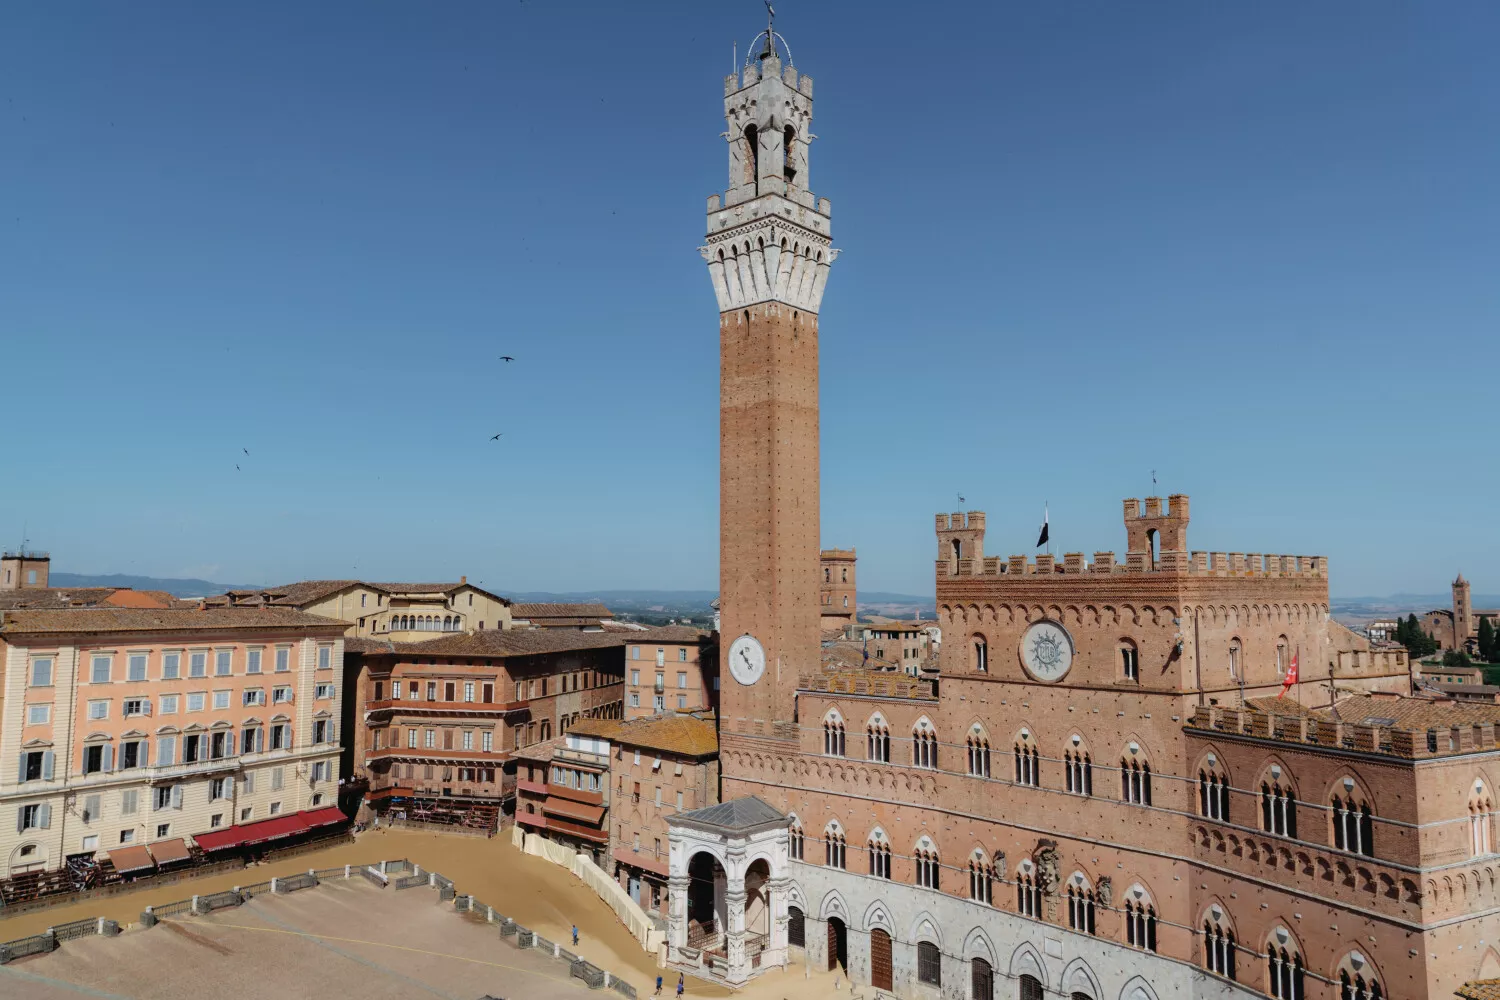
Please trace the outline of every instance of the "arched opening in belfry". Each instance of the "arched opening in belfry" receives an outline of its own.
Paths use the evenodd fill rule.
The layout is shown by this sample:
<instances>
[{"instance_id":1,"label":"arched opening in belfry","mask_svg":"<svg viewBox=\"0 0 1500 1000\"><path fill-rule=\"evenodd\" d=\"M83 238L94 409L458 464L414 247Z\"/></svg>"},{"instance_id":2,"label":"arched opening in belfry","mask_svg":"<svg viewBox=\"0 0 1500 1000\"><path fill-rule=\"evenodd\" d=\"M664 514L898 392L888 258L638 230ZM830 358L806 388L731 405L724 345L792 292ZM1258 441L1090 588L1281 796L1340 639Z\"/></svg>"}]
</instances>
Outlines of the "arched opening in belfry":
<instances>
[{"instance_id":1,"label":"arched opening in belfry","mask_svg":"<svg viewBox=\"0 0 1500 1000\"><path fill-rule=\"evenodd\" d=\"M960 539L954 539L951 541L952 551L952 558L956 561L962 558L962 547Z\"/></svg>"},{"instance_id":2,"label":"arched opening in belfry","mask_svg":"<svg viewBox=\"0 0 1500 1000\"><path fill-rule=\"evenodd\" d=\"M750 938L761 937L768 937L771 927L771 903L769 886L770 874L768 862L764 859L759 859L747 868L744 882L746 895L745 902L745 931Z\"/></svg>"},{"instance_id":3,"label":"arched opening in belfry","mask_svg":"<svg viewBox=\"0 0 1500 1000\"><path fill-rule=\"evenodd\" d=\"M697 947L695 942L704 940L725 929L726 925L724 908L726 895L726 874L724 868L711 853L699 851L689 861L688 914L688 946Z\"/></svg>"},{"instance_id":4,"label":"arched opening in belfry","mask_svg":"<svg viewBox=\"0 0 1500 1000\"><path fill-rule=\"evenodd\" d=\"M1158 568L1158 564L1160 543L1159 531L1155 528L1147 529L1147 534L1150 562L1150 568L1154 569Z\"/></svg>"},{"instance_id":5,"label":"arched opening in belfry","mask_svg":"<svg viewBox=\"0 0 1500 1000\"><path fill-rule=\"evenodd\" d=\"M759 148L758 127L753 124L746 126L744 133L746 146L745 159L745 164L747 172L746 183L754 184L758 194L758 181L759 173L758 168Z\"/></svg>"},{"instance_id":6,"label":"arched opening in belfry","mask_svg":"<svg viewBox=\"0 0 1500 1000\"><path fill-rule=\"evenodd\" d=\"M790 124L784 128L783 139L783 175L788 184L794 183L797 172L793 151L796 134L794 129Z\"/></svg>"}]
</instances>

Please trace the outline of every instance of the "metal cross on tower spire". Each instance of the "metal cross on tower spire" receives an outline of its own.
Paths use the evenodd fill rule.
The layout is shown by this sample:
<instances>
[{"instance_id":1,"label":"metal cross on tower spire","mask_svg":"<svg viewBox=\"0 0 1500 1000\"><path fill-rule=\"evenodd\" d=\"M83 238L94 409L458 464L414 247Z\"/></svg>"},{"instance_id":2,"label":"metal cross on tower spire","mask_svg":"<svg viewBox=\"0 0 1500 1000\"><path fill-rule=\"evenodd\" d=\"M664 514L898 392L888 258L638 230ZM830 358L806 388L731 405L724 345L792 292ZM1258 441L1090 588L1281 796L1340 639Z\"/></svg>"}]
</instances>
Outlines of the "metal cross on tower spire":
<instances>
[{"instance_id":1,"label":"metal cross on tower spire","mask_svg":"<svg viewBox=\"0 0 1500 1000\"><path fill-rule=\"evenodd\" d=\"M766 32L766 46L765 55L774 55L775 50L774 43L774 21L775 11L770 0L764 0L768 11L768 26Z\"/></svg>"}]
</instances>

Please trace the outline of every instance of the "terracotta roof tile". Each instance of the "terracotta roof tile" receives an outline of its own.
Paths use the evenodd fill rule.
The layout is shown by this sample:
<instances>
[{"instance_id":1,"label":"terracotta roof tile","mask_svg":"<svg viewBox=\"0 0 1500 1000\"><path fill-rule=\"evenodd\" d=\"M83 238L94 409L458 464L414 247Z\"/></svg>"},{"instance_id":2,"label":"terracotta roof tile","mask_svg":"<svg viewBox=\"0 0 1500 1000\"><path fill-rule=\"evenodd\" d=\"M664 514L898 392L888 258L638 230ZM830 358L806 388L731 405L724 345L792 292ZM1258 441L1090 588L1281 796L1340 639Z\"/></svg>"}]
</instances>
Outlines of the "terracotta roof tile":
<instances>
[{"instance_id":1,"label":"terracotta roof tile","mask_svg":"<svg viewBox=\"0 0 1500 1000\"><path fill-rule=\"evenodd\" d=\"M717 724L713 716L661 715L648 718L629 720L582 719L570 726L570 733L600 737L628 746L698 757L712 756L718 752Z\"/></svg>"},{"instance_id":2,"label":"terracotta roof tile","mask_svg":"<svg viewBox=\"0 0 1500 1000\"><path fill-rule=\"evenodd\" d=\"M689 626L659 626L635 632L625 641L635 643L648 644L653 642L662 643L689 644L698 643L712 635L710 631L703 630Z\"/></svg>"},{"instance_id":3,"label":"terracotta roof tile","mask_svg":"<svg viewBox=\"0 0 1500 1000\"><path fill-rule=\"evenodd\" d=\"M1487 979L1464 983L1454 994L1465 1000L1500 1000L1500 979Z\"/></svg>"},{"instance_id":4,"label":"terracotta roof tile","mask_svg":"<svg viewBox=\"0 0 1500 1000\"><path fill-rule=\"evenodd\" d=\"M513 618L530 620L552 618L591 618L595 619L614 617L608 608L599 603L516 603L511 606Z\"/></svg>"},{"instance_id":5,"label":"terracotta roof tile","mask_svg":"<svg viewBox=\"0 0 1500 1000\"><path fill-rule=\"evenodd\" d=\"M390 652L426 655L520 656L599 648L622 647L625 640L624 633L537 629L517 629L513 630L489 630L447 634L423 641L389 643L389 649L372 649L368 652Z\"/></svg>"},{"instance_id":6,"label":"terracotta roof tile","mask_svg":"<svg viewBox=\"0 0 1500 1000\"><path fill-rule=\"evenodd\" d=\"M7 610L0 625L0 635L35 633L217 630L232 629L260 630L282 628L317 628L344 629L348 623L289 609L241 609L237 608L181 609L88 608L64 610Z\"/></svg>"}]
</instances>

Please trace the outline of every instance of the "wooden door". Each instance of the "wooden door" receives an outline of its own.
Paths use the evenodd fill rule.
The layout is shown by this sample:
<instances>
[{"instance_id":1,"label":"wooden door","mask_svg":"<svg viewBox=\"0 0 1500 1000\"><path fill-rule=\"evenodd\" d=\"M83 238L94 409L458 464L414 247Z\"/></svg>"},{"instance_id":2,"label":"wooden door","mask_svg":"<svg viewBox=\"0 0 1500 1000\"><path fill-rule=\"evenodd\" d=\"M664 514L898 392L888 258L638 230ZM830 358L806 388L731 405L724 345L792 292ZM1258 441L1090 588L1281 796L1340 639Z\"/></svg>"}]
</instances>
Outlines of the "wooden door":
<instances>
[{"instance_id":1,"label":"wooden door","mask_svg":"<svg viewBox=\"0 0 1500 1000\"><path fill-rule=\"evenodd\" d=\"M832 971L837 967L838 957L838 930L836 918L832 918L827 921L827 953L828 959L827 970Z\"/></svg>"},{"instance_id":2,"label":"wooden door","mask_svg":"<svg viewBox=\"0 0 1500 1000\"><path fill-rule=\"evenodd\" d=\"M888 992L892 991L892 942L888 933L881 929L876 928L871 931L871 983L874 988Z\"/></svg>"}]
</instances>

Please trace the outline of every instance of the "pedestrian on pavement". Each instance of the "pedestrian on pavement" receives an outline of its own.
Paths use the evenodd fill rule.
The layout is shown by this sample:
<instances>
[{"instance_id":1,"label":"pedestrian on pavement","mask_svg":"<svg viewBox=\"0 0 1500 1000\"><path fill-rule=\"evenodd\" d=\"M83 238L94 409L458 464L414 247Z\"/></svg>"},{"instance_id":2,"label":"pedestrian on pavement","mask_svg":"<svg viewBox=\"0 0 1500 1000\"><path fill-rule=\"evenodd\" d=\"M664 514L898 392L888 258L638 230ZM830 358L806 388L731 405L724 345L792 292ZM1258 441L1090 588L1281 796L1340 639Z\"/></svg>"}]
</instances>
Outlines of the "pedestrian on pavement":
<instances>
[{"instance_id":1,"label":"pedestrian on pavement","mask_svg":"<svg viewBox=\"0 0 1500 1000\"><path fill-rule=\"evenodd\" d=\"M679 979L676 990L677 997L680 998L683 996L685 988L685 979L684 974L680 972L679 975Z\"/></svg>"},{"instance_id":2,"label":"pedestrian on pavement","mask_svg":"<svg viewBox=\"0 0 1500 1000\"><path fill-rule=\"evenodd\" d=\"M574 947L577 947L579 939L579 933L576 925L572 925L572 940Z\"/></svg>"},{"instance_id":3,"label":"pedestrian on pavement","mask_svg":"<svg viewBox=\"0 0 1500 1000\"><path fill-rule=\"evenodd\" d=\"M659 974L656 978L656 986L655 993L652 995L660 997L663 984L663 977Z\"/></svg>"}]
</instances>

